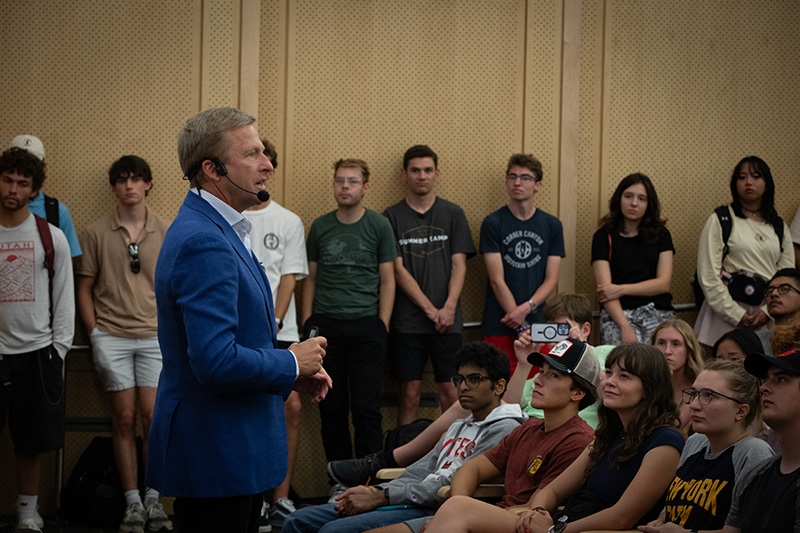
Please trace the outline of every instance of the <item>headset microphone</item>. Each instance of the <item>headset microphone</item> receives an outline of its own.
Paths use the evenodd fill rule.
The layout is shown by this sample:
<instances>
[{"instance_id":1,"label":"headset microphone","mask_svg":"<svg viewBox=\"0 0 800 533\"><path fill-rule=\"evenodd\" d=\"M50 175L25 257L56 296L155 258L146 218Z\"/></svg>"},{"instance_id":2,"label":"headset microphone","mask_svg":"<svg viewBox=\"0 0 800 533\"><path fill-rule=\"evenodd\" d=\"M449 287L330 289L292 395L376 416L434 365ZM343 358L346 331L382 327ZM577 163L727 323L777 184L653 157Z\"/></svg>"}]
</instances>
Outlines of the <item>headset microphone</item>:
<instances>
[{"instance_id":1,"label":"headset microphone","mask_svg":"<svg viewBox=\"0 0 800 533\"><path fill-rule=\"evenodd\" d=\"M255 195L259 201L264 202L268 201L270 198L270 194L265 190L260 191L256 192L245 189L234 182L228 175L227 169L224 164L217 158L209 158L215 165L215 169L217 173L226 177L230 183L234 185L237 188L245 192Z\"/></svg>"}]
</instances>

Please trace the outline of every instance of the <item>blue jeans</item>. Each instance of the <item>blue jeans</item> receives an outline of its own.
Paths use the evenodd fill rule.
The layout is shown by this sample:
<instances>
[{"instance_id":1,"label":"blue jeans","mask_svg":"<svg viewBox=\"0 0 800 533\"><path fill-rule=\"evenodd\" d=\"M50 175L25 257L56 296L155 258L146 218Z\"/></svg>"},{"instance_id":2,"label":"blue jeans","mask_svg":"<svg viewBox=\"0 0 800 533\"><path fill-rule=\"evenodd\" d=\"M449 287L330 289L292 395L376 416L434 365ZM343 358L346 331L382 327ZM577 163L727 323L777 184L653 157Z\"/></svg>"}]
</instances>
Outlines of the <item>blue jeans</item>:
<instances>
[{"instance_id":1,"label":"blue jeans","mask_svg":"<svg viewBox=\"0 0 800 533\"><path fill-rule=\"evenodd\" d=\"M282 533L357 533L402 522L432 514L429 510L419 507L383 511L379 510L352 516L339 518L338 512L334 508L336 504L331 503L298 509L287 517L281 530Z\"/></svg>"}]
</instances>

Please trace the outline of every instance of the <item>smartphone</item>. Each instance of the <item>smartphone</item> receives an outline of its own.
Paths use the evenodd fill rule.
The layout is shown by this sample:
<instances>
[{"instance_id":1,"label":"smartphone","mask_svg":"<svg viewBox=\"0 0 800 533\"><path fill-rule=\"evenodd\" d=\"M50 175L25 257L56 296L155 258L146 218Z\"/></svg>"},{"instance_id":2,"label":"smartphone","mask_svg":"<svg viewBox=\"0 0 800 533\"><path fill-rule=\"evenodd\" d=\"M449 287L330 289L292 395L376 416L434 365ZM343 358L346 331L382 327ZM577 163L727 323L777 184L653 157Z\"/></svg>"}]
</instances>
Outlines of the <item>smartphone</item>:
<instances>
[{"instance_id":1,"label":"smartphone","mask_svg":"<svg viewBox=\"0 0 800 533\"><path fill-rule=\"evenodd\" d=\"M568 338L570 326L568 323L535 323L530 326L530 333L532 342L541 343L547 343L558 342L567 338Z\"/></svg>"}]
</instances>

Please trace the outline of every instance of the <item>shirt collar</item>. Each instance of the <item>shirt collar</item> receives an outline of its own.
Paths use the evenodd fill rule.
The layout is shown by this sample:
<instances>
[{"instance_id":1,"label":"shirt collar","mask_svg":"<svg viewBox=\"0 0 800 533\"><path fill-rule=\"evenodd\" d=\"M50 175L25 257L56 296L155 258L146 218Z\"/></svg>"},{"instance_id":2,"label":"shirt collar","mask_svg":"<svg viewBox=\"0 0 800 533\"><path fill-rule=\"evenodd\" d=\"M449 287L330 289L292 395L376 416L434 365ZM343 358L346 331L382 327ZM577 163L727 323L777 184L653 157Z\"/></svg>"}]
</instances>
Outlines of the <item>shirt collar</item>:
<instances>
[{"instance_id":1,"label":"shirt collar","mask_svg":"<svg viewBox=\"0 0 800 533\"><path fill-rule=\"evenodd\" d=\"M251 252L250 235L252 225L246 217L225 202L210 193L201 194L201 189L193 188L189 190L209 203L223 218L229 224L240 239L248 252Z\"/></svg>"}]
</instances>

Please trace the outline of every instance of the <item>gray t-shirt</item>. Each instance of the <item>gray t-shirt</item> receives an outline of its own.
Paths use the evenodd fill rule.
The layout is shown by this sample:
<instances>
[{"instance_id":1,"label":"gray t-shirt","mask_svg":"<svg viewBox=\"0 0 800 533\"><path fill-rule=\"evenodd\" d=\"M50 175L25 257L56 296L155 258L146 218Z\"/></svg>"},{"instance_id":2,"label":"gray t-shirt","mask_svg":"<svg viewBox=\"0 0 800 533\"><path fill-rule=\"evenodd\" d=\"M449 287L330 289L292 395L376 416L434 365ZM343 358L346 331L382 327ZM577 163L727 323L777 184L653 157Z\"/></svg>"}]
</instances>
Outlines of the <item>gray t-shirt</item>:
<instances>
[{"instance_id":1,"label":"gray t-shirt","mask_svg":"<svg viewBox=\"0 0 800 533\"><path fill-rule=\"evenodd\" d=\"M447 301L453 254L464 253L468 259L476 254L466 217L459 206L437 196L432 207L424 215L415 211L404 200L386 209L384 213L392 225L398 252L406 269L417 282L423 292L438 309ZM418 306L412 302L402 290L397 289L391 323L391 331L405 333L436 333L435 327ZM459 333L462 329L462 312L459 300L453 324L446 333Z\"/></svg>"}]
</instances>

